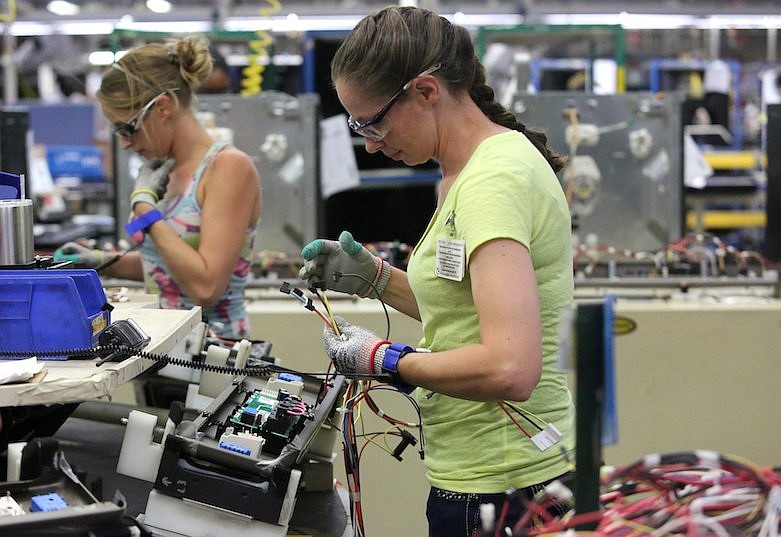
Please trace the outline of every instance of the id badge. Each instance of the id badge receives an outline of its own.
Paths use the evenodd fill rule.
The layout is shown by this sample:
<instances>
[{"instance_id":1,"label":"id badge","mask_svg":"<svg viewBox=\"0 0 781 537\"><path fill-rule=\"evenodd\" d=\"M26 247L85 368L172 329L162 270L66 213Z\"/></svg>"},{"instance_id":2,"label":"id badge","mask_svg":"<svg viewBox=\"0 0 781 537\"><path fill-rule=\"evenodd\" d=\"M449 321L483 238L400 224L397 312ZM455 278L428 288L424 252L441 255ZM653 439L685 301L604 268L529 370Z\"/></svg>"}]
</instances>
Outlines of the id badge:
<instances>
[{"instance_id":1,"label":"id badge","mask_svg":"<svg viewBox=\"0 0 781 537\"><path fill-rule=\"evenodd\" d=\"M440 238L437 240L435 276L459 282L463 280L465 269L465 240Z\"/></svg>"}]
</instances>

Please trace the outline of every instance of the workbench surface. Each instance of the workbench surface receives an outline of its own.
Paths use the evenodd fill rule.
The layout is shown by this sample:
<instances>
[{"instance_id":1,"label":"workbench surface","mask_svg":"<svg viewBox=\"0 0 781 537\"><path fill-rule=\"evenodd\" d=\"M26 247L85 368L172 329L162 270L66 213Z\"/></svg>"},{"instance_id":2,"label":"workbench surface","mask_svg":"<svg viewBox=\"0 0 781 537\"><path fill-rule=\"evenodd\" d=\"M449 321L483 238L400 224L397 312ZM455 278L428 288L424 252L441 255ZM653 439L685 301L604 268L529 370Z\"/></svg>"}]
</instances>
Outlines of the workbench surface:
<instances>
[{"instance_id":1,"label":"workbench surface","mask_svg":"<svg viewBox=\"0 0 781 537\"><path fill-rule=\"evenodd\" d=\"M153 360L133 356L121 362L108 362L96 367L97 360L83 360L45 361L45 374L41 381L0 385L0 407L55 404L81 402L108 396L114 389L137 376L154 364ZM155 302L145 299L135 301L112 303L114 309L111 314L111 321L132 318L152 339L144 351L156 354L166 354L186 338L201 320L201 308L197 307L187 310L159 309Z\"/></svg>"}]
</instances>

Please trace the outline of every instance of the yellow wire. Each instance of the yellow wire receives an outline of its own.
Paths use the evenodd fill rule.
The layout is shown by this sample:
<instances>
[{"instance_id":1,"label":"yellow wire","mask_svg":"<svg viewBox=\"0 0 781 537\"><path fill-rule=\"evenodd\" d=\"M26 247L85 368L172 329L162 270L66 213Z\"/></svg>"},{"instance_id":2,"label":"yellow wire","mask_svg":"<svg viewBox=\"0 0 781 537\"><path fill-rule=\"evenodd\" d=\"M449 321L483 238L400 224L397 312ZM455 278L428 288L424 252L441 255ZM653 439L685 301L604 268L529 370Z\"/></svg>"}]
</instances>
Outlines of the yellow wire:
<instances>
[{"instance_id":1,"label":"yellow wire","mask_svg":"<svg viewBox=\"0 0 781 537\"><path fill-rule=\"evenodd\" d=\"M329 317L332 323L332 327L334 332L337 336L341 336L335 319L329 304L327 294L324 290L322 293L323 302Z\"/></svg>"}]
</instances>

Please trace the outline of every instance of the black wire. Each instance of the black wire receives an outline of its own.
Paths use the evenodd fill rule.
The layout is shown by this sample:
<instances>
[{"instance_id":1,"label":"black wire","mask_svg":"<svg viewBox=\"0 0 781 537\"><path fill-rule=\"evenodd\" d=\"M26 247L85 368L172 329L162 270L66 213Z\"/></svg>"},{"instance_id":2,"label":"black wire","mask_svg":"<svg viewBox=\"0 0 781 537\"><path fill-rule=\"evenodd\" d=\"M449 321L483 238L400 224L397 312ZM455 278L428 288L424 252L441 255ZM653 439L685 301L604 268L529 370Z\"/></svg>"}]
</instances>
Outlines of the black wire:
<instances>
[{"instance_id":1,"label":"black wire","mask_svg":"<svg viewBox=\"0 0 781 537\"><path fill-rule=\"evenodd\" d=\"M91 359L102 355L106 355L117 352L126 354L128 356L137 356L159 362L212 372L236 375L244 375L254 377L269 377L273 372L281 369L273 365L249 368L238 368L175 358L165 354L158 354L135 350L130 347L122 345L106 345L87 348L81 348L39 351L0 351L0 357L39 356L37 357L58 356L80 357L84 359Z\"/></svg>"},{"instance_id":2,"label":"black wire","mask_svg":"<svg viewBox=\"0 0 781 537\"><path fill-rule=\"evenodd\" d=\"M355 273L344 273L336 271L332 274L335 281L342 277L356 277L367 283L372 289L383 308L386 320L386 333L384 339L389 340L390 336L391 324L389 314L385 303L382 299L379 292L373 282L369 280L362 275Z\"/></svg>"},{"instance_id":3,"label":"black wire","mask_svg":"<svg viewBox=\"0 0 781 537\"><path fill-rule=\"evenodd\" d=\"M540 432L544 429L529 417L526 412L507 401L504 401L504 404L524 419L533 426Z\"/></svg>"}]
</instances>

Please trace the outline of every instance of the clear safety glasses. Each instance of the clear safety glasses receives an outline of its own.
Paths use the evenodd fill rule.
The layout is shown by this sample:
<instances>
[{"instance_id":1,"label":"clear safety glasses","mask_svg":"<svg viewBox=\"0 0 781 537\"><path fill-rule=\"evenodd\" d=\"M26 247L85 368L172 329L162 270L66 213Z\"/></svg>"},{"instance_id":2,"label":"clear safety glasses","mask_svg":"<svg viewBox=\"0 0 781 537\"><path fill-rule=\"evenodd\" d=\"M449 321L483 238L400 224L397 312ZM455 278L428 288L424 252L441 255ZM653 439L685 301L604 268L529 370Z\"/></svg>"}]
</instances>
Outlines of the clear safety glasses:
<instances>
[{"instance_id":1,"label":"clear safety glasses","mask_svg":"<svg viewBox=\"0 0 781 537\"><path fill-rule=\"evenodd\" d=\"M433 73L441 67L440 63L427 69L419 74L402 86L377 113L364 123L360 123L351 116L347 120L350 128L357 134L375 141L381 141L387 134L390 128L387 124L384 129L380 124L392 107L409 88L416 78Z\"/></svg>"}]
</instances>

